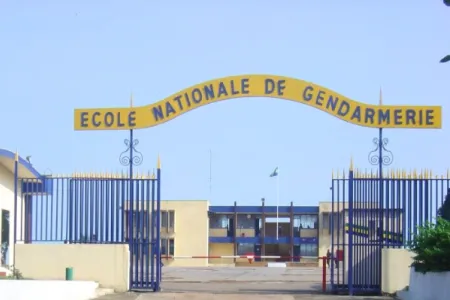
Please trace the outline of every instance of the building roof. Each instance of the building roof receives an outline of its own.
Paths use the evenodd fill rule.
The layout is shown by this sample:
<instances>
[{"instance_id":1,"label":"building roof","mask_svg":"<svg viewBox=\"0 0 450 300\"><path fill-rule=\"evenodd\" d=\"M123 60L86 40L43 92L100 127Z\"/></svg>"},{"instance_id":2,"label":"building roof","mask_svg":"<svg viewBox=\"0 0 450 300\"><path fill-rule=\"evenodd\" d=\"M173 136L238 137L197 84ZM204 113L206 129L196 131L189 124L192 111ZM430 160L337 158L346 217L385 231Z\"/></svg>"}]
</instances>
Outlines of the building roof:
<instances>
[{"instance_id":1,"label":"building roof","mask_svg":"<svg viewBox=\"0 0 450 300\"><path fill-rule=\"evenodd\" d=\"M18 169L18 173L19 177L24 178L40 178L41 174L27 161L19 156L18 161L19 162ZM0 149L0 165L4 166L8 170L12 173L14 173L15 153L11 151L4 149Z\"/></svg>"}]
</instances>

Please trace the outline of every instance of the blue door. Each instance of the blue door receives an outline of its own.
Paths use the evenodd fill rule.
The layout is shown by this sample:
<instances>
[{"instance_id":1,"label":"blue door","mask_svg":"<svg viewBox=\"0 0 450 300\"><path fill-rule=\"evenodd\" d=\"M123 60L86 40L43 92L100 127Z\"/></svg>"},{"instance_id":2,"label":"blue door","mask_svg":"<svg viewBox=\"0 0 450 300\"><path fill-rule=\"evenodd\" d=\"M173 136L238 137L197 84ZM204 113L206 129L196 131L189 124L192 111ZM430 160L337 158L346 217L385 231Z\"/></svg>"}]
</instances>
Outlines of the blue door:
<instances>
[{"instance_id":1,"label":"blue door","mask_svg":"<svg viewBox=\"0 0 450 300\"><path fill-rule=\"evenodd\" d=\"M292 259L296 262L299 262L300 260L300 245L294 245L293 248L293 253L294 259Z\"/></svg>"},{"instance_id":2,"label":"blue door","mask_svg":"<svg viewBox=\"0 0 450 300\"><path fill-rule=\"evenodd\" d=\"M261 253L261 245L259 244L255 244L254 249L254 254L256 257L255 256L255 261L261 261L261 257L260 259Z\"/></svg>"}]
</instances>

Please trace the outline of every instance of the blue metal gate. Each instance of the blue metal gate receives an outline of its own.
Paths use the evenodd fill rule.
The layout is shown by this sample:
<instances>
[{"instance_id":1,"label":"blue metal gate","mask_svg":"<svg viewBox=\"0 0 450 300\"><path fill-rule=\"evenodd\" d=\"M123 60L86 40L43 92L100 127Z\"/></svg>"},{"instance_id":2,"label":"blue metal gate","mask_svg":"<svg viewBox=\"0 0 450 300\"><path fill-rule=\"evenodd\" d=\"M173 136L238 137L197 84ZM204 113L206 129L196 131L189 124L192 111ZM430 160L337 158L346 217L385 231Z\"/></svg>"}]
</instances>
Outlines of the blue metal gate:
<instances>
[{"instance_id":1,"label":"blue metal gate","mask_svg":"<svg viewBox=\"0 0 450 300\"><path fill-rule=\"evenodd\" d=\"M386 248L403 248L417 231L417 227L435 218L449 188L450 179L442 177L433 177L430 171L406 173L405 171L393 171L381 177L377 174L360 172L351 168L347 174L332 179L332 211L330 219L330 230L332 261L331 266L331 287L334 292L343 292L351 295L365 293L380 294L382 269L381 260L381 249Z\"/></svg>"},{"instance_id":2,"label":"blue metal gate","mask_svg":"<svg viewBox=\"0 0 450 300\"><path fill-rule=\"evenodd\" d=\"M131 178L127 175L113 174L78 174L69 177L61 176L56 177L48 176L30 179L24 178L16 179L20 188L17 196L25 202L16 212L24 216L23 223L18 231L16 223L16 241L21 241L25 243L38 243L121 244L128 243L130 254L130 289L150 289L156 291L160 290L161 274L160 245L160 207L161 171L158 167L156 176L152 175L146 176L136 175Z\"/></svg>"}]
</instances>

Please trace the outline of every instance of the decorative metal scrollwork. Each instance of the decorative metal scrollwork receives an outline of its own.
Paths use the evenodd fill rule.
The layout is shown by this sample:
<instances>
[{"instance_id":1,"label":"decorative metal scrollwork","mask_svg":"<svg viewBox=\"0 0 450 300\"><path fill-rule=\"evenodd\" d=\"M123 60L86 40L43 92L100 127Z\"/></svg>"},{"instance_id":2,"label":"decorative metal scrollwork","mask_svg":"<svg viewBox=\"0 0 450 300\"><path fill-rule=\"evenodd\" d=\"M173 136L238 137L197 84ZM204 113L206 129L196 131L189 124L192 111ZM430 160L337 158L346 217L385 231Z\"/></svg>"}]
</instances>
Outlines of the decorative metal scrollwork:
<instances>
[{"instance_id":1,"label":"decorative metal scrollwork","mask_svg":"<svg viewBox=\"0 0 450 300\"><path fill-rule=\"evenodd\" d=\"M129 166L131 163L134 167L135 166L141 165L143 161L143 157L142 153L137 150L136 147L139 143L139 139L133 139L131 142L128 138L123 141L127 148L120 154L119 159L120 163L124 166Z\"/></svg>"},{"instance_id":2,"label":"decorative metal scrollwork","mask_svg":"<svg viewBox=\"0 0 450 300\"><path fill-rule=\"evenodd\" d=\"M373 141L374 146L375 144L375 149L370 152L368 157L369 161L372 165L378 165L381 159L382 163L382 165L386 166L391 165L394 159L393 153L389 150L386 147L389 142L390 141L386 138L382 138L381 143L380 142L379 138L374 138ZM381 154L381 158L379 152L380 144L382 149Z\"/></svg>"}]
</instances>

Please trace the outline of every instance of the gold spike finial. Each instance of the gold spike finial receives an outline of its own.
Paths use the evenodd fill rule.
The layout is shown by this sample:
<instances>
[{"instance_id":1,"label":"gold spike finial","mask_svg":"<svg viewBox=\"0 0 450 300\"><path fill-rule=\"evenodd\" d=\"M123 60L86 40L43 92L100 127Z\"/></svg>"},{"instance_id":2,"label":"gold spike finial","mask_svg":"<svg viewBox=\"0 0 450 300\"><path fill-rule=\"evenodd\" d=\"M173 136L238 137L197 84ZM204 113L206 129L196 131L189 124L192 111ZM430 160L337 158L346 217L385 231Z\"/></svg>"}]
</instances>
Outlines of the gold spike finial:
<instances>
[{"instance_id":1,"label":"gold spike finial","mask_svg":"<svg viewBox=\"0 0 450 300\"><path fill-rule=\"evenodd\" d=\"M15 156L15 161L18 162L19 160L19 155L17 150L16 149Z\"/></svg>"},{"instance_id":2,"label":"gold spike finial","mask_svg":"<svg viewBox=\"0 0 450 300\"><path fill-rule=\"evenodd\" d=\"M334 179L334 170L332 168L332 179Z\"/></svg>"},{"instance_id":3,"label":"gold spike finial","mask_svg":"<svg viewBox=\"0 0 450 300\"><path fill-rule=\"evenodd\" d=\"M133 95L131 92L130 99L130 107L132 108L134 104L133 101Z\"/></svg>"},{"instance_id":4,"label":"gold spike finial","mask_svg":"<svg viewBox=\"0 0 450 300\"><path fill-rule=\"evenodd\" d=\"M383 105L382 92L381 86L380 88L379 100L379 104L380 106Z\"/></svg>"},{"instance_id":5,"label":"gold spike finial","mask_svg":"<svg viewBox=\"0 0 450 300\"><path fill-rule=\"evenodd\" d=\"M354 167L353 162L353 158L351 155L350 162L350 171L353 171Z\"/></svg>"},{"instance_id":6,"label":"gold spike finial","mask_svg":"<svg viewBox=\"0 0 450 300\"><path fill-rule=\"evenodd\" d=\"M155 171L153 170L151 177L153 179L157 178L155 176Z\"/></svg>"},{"instance_id":7,"label":"gold spike finial","mask_svg":"<svg viewBox=\"0 0 450 300\"><path fill-rule=\"evenodd\" d=\"M161 169L161 163L160 156L158 153L157 165L157 169Z\"/></svg>"}]
</instances>

